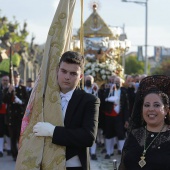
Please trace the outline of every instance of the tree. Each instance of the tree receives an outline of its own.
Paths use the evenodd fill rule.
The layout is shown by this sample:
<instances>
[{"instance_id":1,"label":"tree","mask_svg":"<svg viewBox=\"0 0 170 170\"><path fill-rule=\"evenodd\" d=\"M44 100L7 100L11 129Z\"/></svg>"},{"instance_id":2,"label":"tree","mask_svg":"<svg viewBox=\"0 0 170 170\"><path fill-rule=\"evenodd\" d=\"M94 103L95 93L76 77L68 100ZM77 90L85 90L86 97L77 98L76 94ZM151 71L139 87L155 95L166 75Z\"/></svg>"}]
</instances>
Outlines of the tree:
<instances>
[{"instance_id":1,"label":"tree","mask_svg":"<svg viewBox=\"0 0 170 170\"><path fill-rule=\"evenodd\" d=\"M28 42L27 44L26 39L29 33L26 31L27 23L25 22L22 29L20 29L20 25L15 18L14 16L13 21L8 21L8 19L4 16L5 17L0 17L0 38L3 42L4 38L10 37L9 38L12 44L13 43L22 43L22 45L28 46Z\"/></svg>"},{"instance_id":2,"label":"tree","mask_svg":"<svg viewBox=\"0 0 170 170\"><path fill-rule=\"evenodd\" d=\"M29 44L26 41L26 39L28 35L28 33L26 29L27 25L27 23L25 22L22 29L20 29L21 27L20 25L16 20L14 16L13 21L8 21L7 17L3 16L2 18L0 15L0 41L1 39L0 48L0 52L5 49L8 57L10 56L10 51L12 48L11 56L12 62L14 67L19 67L21 59L21 54L23 50L25 47L27 48ZM1 59L0 68L0 76L4 74L8 74L9 72L9 68L10 58L2 60ZM10 50L10 46L12 47Z\"/></svg>"},{"instance_id":3,"label":"tree","mask_svg":"<svg viewBox=\"0 0 170 170\"><path fill-rule=\"evenodd\" d=\"M170 59L167 59L163 61L160 65L161 66L156 67L153 72L152 74L163 75L165 75L170 76Z\"/></svg>"},{"instance_id":4,"label":"tree","mask_svg":"<svg viewBox=\"0 0 170 170\"><path fill-rule=\"evenodd\" d=\"M144 74L144 62L140 61L138 61L136 56L128 56L130 57L126 58L125 63L125 74Z\"/></svg>"}]
</instances>

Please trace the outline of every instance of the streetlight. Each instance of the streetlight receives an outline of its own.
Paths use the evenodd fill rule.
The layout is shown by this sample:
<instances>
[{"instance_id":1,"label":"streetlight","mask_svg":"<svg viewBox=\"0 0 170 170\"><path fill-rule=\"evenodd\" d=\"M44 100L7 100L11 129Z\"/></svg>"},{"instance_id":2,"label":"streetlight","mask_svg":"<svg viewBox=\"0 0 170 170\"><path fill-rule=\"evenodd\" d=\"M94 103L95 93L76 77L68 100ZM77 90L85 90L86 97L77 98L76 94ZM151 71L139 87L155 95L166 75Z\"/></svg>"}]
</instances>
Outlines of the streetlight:
<instances>
[{"instance_id":1,"label":"streetlight","mask_svg":"<svg viewBox=\"0 0 170 170\"><path fill-rule=\"evenodd\" d=\"M147 74L148 62L147 49L148 43L147 45L148 39L148 0L145 0L145 3L144 1L140 2L141 1L126 0L122 0L122 2L129 2L139 4L145 5L145 70L144 68L145 74Z\"/></svg>"}]
</instances>

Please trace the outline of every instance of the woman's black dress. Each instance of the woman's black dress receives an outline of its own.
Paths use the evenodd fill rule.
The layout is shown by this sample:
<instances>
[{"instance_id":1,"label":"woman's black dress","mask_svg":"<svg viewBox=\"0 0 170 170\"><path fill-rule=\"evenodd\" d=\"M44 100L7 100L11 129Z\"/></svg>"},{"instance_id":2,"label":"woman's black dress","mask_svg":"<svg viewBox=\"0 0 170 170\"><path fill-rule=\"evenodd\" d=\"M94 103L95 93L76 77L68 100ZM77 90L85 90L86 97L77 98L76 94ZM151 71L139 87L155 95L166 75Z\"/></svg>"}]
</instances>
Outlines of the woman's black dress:
<instances>
[{"instance_id":1,"label":"woman's black dress","mask_svg":"<svg viewBox=\"0 0 170 170\"><path fill-rule=\"evenodd\" d=\"M119 167L119 170L170 170L170 130L164 131L166 132L161 132L159 135L147 150L145 156L146 165L142 168L141 168L138 163L140 160L140 156L141 158L144 149L145 133L145 129L146 128L142 127L138 129L134 129L129 135L126 141L123 149L121 163ZM146 149L148 146L157 135L158 133L147 131L146 132Z\"/></svg>"}]
</instances>

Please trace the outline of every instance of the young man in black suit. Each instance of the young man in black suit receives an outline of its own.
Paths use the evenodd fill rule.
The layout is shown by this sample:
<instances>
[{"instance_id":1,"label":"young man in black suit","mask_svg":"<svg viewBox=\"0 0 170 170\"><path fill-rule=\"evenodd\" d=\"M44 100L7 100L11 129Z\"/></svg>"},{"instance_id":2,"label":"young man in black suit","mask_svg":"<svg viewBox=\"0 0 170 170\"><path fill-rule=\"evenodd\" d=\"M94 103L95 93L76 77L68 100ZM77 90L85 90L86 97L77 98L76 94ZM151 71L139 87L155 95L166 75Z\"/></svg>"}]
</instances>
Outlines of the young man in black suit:
<instances>
[{"instance_id":1,"label":"young man in black suit","mask_svg":"<svg viewBox=\"0 0 170 170\"><path fill-rule=\"evenodd\" d=\"M25 110L27 102L27 98L26 87L22 85L19 84L20 80L20 75L18 71L14 71L13 73L14 77L14 84L10 84L9 87L4 90L4 103L8 104L7 105L6 122L6 123L8 127L9 133L11 140L11 148L13 160L16 161L16 160L18 153L18 145L17 145L19 140L21 125Z\"/></svg>"},{"instance_id":2,"label":"young man in black suit","mask_svg":"<svg viewBox=\"0 0 170 170\"><path fill-rule=\"evenodd\" d=\"M56 126L56 127L51 124L47 122L39 122L33 127L33 131L36 136L52 136L52 143L59 145L66 146L66 166L67 170L90 170L90 166L89 147L92 146L96 139L98 123L99 103L100 103L98 98L91 94L89 94L77 87L79 83L83 76L84 61L84 57L76 52L68 51L63 54L61 58L59 63L59 67L57 71L57 76L58 82L60 89L61 103L64 125L64 127Z\"/></svg>"}]
</instances>

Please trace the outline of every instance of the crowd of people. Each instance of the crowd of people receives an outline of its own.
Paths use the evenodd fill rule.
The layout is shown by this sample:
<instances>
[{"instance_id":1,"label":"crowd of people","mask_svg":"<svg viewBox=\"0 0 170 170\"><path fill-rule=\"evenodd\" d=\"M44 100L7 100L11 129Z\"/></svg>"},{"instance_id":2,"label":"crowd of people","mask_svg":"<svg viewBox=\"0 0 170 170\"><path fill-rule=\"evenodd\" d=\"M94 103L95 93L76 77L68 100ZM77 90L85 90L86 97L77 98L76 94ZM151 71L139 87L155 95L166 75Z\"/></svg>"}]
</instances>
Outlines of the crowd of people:
<instances>
[{"instance_id":1,"label":"crowd of people","mask_svg":"<svg viewBox=\"0 0 170 170\"><path fill-rule=\"evenodd\" d=\"M17 156L18 152L18 144L20 133L21 126L23 115L24 115L26 106L33 87L33 81L30 77L27 81L27 85L25 87L23 84L22 79L21 81L19 72L15 71L13 73L13 78L14 82L10 84L10 79L9 75L4 75L1 77L0 96L0 157L3 157L3 152L6 151L8 155L12 155L14 161L16 161Z\"/></svg>"},{"instance_id":2,"label":"crowd of people","mask_svg":"<svg viewBox=\"0 0 170 170\"><path fill-rule=\"evenodd\" d=\"M102 84L99 89L98 84L94 82L94 77L90 75L86 75L84 79L84 91L88 93L92 94L100 99L99 121L98 130L96 141L90 149L91 159L96 161L97 159L96 151L97 147L104 147L102 152L106 152L105 159L109 159L114 154L114 150L115 144L118 148L118 154L121 154L124 143L126 136L126 130L128 127L129 118L132 111L133 104L135 99L135 94L138 87L140 80L144 77L137 75L139 76L132 76L128 75L125 82L120 78L116 76L111 77L108 83ZM6 151L8 155L12 155L15 162L17 157L18 151L18 143L19 139L22 120L33 86L34 81L30 78L28 78L26 86L25 86L18 72L14 70L14 84L10 84L10 79L8 75L1 76L0 104L1 102L0 115L0 153L0 157L3 157L3 152Z\"/></svg>"},{"instance_id":3,"label":"crowd of people","mask_svg":"<svg viewBox=\"0 0 170 170\"><path fill-rule=\"evenodd\" d=\"M108 82L99 85L94 81L94 77L90 75L84 76L84 91L77 88L78 85L83 76L82 72L84 59L76 53L72 52L66 52L62 57L59 65L59 69L57 72L57 76L60 89L61 104L65 127L54 126L48 122L38 122L33 128L33 133L37 136L52 137L52 143L60 145L66 146L66 163L67 169L72 169L72 162L77 169L86 169L89 164L87 165L88 151L82 149L90 147L90 155L92 160L98 160L96 152L98 147L103 147L102 153L105 153L104 159L110 159L112 155L117 154L121 155L121 161L119 170L137 170L141 168L146 169L152 169L157 170L161 168L168 170L170 169L169 158L169 128L170 120L169 116L170 104L169 98L170 94L170 78L166 76L127 75L124 80L117 76L111 76ZM8 155L12 155L14 161L16 161L18 153L18 143L22 120L33 86L33 81L29 78L25 87L20 81L20 76L18 72L14 70L14 84L9 84L10 78L6 75L1 77L0 104L0 157L3 157L3 152L6 151ZM73 106L70 102L77 103L74 113L74 119L70 125L64 118L68 118ZM114 151L117 146L117 153ZM68 101L62 99L66 97ZM66 79L69 83L66 84ZM80 101L77 100L79 97ZM99 101L100 98L100 107Z\"/></svg>"},{"instance_id":4,"label":"crowd of people","mask_svg":"<svg viewBox=\"0 0 170 170\"><path fill-rule=\"evenodd\" d=\"M84 90L88 93L90 93L100 98L99 119L98 133L96 141L90 149L91 159L93 160L97 160L97 156L96 151L97 147L103 148L101 153L105 153L104 159L110 159L115 153L115 148L117 148L117 154L121 155L124 144L127 134L127 130L129 126L129 121L132 111L135 99L136 94L139 84L142 79L146 77L146 75L127 75L124 80L117 76L111 76L108 83L104 83L99 86L94 81L94 77L90 75L85 75L85 83Z\"/></svg>"},{"instance_id":5,"label":"crowd of people","mask_svg":"<svg viewBox=\"0 0 170 170\"><path fill-rule=\"evenodd\" d=\"M111 77L108 84L102 84L100 88L94 83L94 79L91 75L87 75L85 79L85 88L86 92L93 94L99 97L101 102L99 112L99 124L96 142L91 148L91 160L97 160L96 149L102 145L104 149L101 151L106 153L104 159L110 159L111 156L115 154L114 150L117 145L117 154L121 154L121 161L118 169L121 170L141 170L139 169L148 170L152 169L155 170L159 170L163 169L168 170L170 169L169 157L170 151L169 147L170 137L170 77L162 75L155 75L151 76L141 75L127 75L124 82L120 77L115 76ZM89 84L89 78L91 81Z\"/></svg>"}]
</instances>

